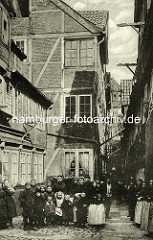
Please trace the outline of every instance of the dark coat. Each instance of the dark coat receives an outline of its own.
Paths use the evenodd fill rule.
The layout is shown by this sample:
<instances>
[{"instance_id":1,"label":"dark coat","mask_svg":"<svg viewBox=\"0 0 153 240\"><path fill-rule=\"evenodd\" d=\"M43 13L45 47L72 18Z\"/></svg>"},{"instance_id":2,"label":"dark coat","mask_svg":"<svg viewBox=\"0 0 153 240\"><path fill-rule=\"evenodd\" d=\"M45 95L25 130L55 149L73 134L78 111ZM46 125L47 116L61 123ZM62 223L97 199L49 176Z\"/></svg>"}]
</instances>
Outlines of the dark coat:
<instances>
[{"instance_id":1,"label":"dark coat","mask_svg":"<svg viewBox=\"0 0 153 240\"><path fill-rule=\"evenodd\" d=\"M66 220L72 221L73 219L73 206L72 202L68 201L70 200L65 200L65 198L61 206L62 211L63 219Z\"/></svg>"},{"instance_id":2,"label":"dark coat","mask_svg":"<svg viewBox=\"0 0 153 240\"><path fill-rule=\"evenodd\" d=\"M4 187L3 189L5 193L5 201L7 210L7 214L9 219L11 218L15 218L13 217L17 216L16 209L14 201L12 197L13 193L8 187Z\"/></svg>"},{"instance_id":3,"label":"dark coat","mask_svg":"<svg viewBox=\"0 0 153 240\"><path fill-rule=\"evenodd\" d=\"M65 193L66 191L66 187L65 183L61 182L57 182L53 185L53 189L52 189L54 193L61 191L61 192Z\"/></svg>"},{"instance_id":4,"label":"dark coat","mask_svg":"<svg viewBox=\"0 0 153 240\"><path fill-rule=\"evenodd\" d=\"M34 205L34 209L33 207L34 211L34 214L35 218L39 218L37 219L44 217L45 203L44 199L41 195L40 197L35 196Z\"/></svg>"},{"instance_id":5,"label":"dark coat","mask_svg":"<svg viewBox=\"0 0 153 240\"><path fill-rule=\"evenodd\" d=\"M26 217L26 216L28 217L32 217L33 215L34 198L34 194L31 188L30 190L25 189L24 191L23 189L22 193L21 191L19 197L20 207L24 208L23 209L22 215Z\"/></svg>"},{"instance_id":6,"label":"dark coat","mask_svg":"<svg viewBox=\"0 0 153 240\"><path fill-rule=\"evenodd\" d=\"M55 214L55 204L53 201L52 203L46 202L45 209L45 215L47 216L51 216Z\"/></svg>"},{"instance_id":7,"label":"dark coat","mask_svg":"<svg viewBox=\"0 0 153 240\"><path fill-rule=\"evenodd\" d=\"M88 204L87 206L87 201L86 197L81 197L76 204L77 210L77 222L80 224L85 223L87 220L87 210Z\"/></svg>"},{"instance_id":8,"label":"dark coat","mask_svg":"<svg viewBox=\"0 0 153 240\"><path fill-rule=\"evenodd\" d=\"M2 190L0 190L0 228L1 226L1 225L7 222L7 210L5 202L5 192Z\"/></svg>"}]
</instances>

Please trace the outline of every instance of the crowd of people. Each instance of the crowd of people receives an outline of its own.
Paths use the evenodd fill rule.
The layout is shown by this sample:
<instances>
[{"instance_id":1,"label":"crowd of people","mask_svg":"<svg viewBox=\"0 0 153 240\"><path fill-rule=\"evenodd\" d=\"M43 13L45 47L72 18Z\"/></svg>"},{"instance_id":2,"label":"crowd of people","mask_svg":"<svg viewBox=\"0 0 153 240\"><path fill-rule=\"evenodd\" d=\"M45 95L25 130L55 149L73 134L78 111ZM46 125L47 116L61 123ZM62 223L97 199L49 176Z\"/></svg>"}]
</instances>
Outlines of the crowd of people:
<instances>
[{"instance_id":1,"label":"crowd of people","mask_svg":"<svg viewBox=\"0 0 153 240\"><path fill-rule=\"evenodd\" d=\"M129 214L130 220L143 229L148 231L149 235L153 235L153 180L150 181L148 185L140 179L136 182L132 176L128 184L125 185L121 179L114 183L109 176L100 181L98 180L91 182L89 176L77 179L75 178L68 184L64 183L62 176L58 176L56 181L46 185L37 184L34 179L26 183L24 189L20 191L18 200L22 209L23 222L24 230L33 229L38 229L45 226L50 226L61 225L68 226L73 224L79 227L85 227L89 225L101 226L105 225L106 218L110 218L109 214L112 201L112 197L117 200L117 204L127 203L129 207ZM12 219L17 215L14 201L12 197L15 191L10 185L8 180L5 180L0 186L0 229L12 227Z\"/></svg>"},{"instance_id":2,"label":"crowd of people","mask_svg":"<svg viewBox=\"0 0 153 240\"><path fill-rule=\"evenodd\" d=\"M43 185L37 184L34 179L26 183L24 189L20 192L18 200L22 209L23 222L24 230L34 229L38 229L47 225L48 226L61 225L68 226L74 224L79 227L86 227L87 223L89 225L93 225L100 226L105 224L106 217L109 218L109 213L111 204L112 196L112 188L110 180L108 179L105 181L98 181L91 182L89 176L84 177L86 178L73 179L70 184L65 184L63 180L62 176L58 176L56 182L47 185ZM6 228L12 226L12 220L16 215L16 211L14 202L12 196L14 192L14 189L10 187L8 180L5 180L1 186L0 199L0 229ZM9 201L6 199L10 198Z\"/></svg>"},{"instance_id":3,"label":"crowd of people","mask_svg":"<svg viewBox=\"0 0 153 240\"><path fill-rule=\"evenodd\" d=\"M130 182L130 184L126 187L128 195L127 196L127 200L129 207L129 216L131 221L132 221L139 227L143 230L144 230L148 231L148 235L153 236L153 180L151 179L147 185L142 179L138 179L136 183L136 180L135 182L133 177L131 177Z\"/></svg>"},{"instance_id":4,"label":"crowd of people","mask_svg":"<svg viewBox=\"0 0 153 240\"><path fill-rule=\"evenodd\" d=\"M105 225L105 218L110 216L109 215L112 194L111 191L111 184L109 179L107 179L107 182L103 181L97 181L91 182L89 176L86 176L86 178L74 179L70 184L66 186L61 176L57 176L57 180L54 184L50 184L46 186L42 185L38 186L34 180L25 184L25 189L21 192L19 197L20 205L23 210L22 214L23 216L24 230L31 228L33 229L51 225L61 225L68 226L74 224L80 227L85 227L87 223L91 225Z\"/></svg>"}]
</instances>

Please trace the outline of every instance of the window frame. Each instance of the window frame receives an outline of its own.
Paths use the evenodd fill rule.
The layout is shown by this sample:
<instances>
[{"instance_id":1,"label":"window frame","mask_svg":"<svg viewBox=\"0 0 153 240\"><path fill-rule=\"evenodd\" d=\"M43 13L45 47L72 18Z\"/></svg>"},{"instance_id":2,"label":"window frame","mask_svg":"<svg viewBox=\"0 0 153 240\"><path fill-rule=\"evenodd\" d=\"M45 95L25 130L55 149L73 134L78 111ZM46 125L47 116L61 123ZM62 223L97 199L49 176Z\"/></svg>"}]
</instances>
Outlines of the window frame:
<instances>
[{"instance_id":1,"label":"window frame","mask_svg":"<svg viewBox=\"0 0 153 240\"><path fill-rule=\"evenodd\" d=\"M90 162L94 160L91 157L91 153L92 149L64 149L64 172L65 178L78 177L76 178L82 177L79 172L79 170L85 169L83 167L83 165L80 169L79 165L80 163L79 158L79 154L82 153L83 153L83 154L88 152L89 156L88 165L88 173L84 173L89 175L90 173ZM66 175L66 170L67 172L66 165L66 157L65 159L66 153L70 153L69 154L73 153L74 155L75 165L73 169L74 169L75 176L74 174L74 176ZM69 168L70 171L73 168ZM91 177L93 177L92 175Z\"/></svg>"},{"instance_id":2,"label":"window frame","mask_svg":"<svg viewBox=\"0 0 153 240\"><path fill-rule=\"evenodd\" d=\"M90 97L90 116L88 117L92 117L93 115L92 107L93 103L92 98L92 94L87 94L75 95L65 94L64 99L64 117L66 120L66 99L67 97L71 97L74 96L75 98L76 107L75 105L76 113L74 114L78 116L76 117L81 117L80 114L80 97L83 97L81 96L85 97L88 96L86 97ZM74 119L69 120L71 121Z\"/></svg>"},{"instance_id":3,"label":"window frame","mask_svg":"<svg viewBox=\"0 0 153 240\"><path fill-rule=\"evenodd\" d=\"M15 43L24 54L27 56L27 39L18 39L14 40ZM21 50L22 49L21 46L21 42L25 43L24 44L24 51ZM18 41L20 44L20 48L17 43Z\"/></svg>"},{"instance_id":4,"label":"window frame","mask_svg":"<svg viewBox=\"0 0 153 240\"><path fill-rule=\"evenodd\" d=\"M95 50L94 45L94 38L85 38L83 39L65 39L64 42L64 67L67 68L85 67L94 67L95 65L95 59L94 48ZM87 64L87 61L86 62L86 64L81 64L81 50L84 50L82 49L81 48L81 42L84 42L82 41L86 41L86 45L88 40L93 42L93 48L87 48L86 46L86 61L88 59L87 54L87 50L89 49L93 49L93 64ZM71 65L67 65L66 62L66 50L67 50L69 49L66 49L66 44L67 42L71 42L71 46L72 46L72 42L76 42L75 41L77 42L77 58L76 60L77 64L73 66L71 63ZM69 50L73 50L72 48L70 49Z\"/></svg>"}]
</instances>

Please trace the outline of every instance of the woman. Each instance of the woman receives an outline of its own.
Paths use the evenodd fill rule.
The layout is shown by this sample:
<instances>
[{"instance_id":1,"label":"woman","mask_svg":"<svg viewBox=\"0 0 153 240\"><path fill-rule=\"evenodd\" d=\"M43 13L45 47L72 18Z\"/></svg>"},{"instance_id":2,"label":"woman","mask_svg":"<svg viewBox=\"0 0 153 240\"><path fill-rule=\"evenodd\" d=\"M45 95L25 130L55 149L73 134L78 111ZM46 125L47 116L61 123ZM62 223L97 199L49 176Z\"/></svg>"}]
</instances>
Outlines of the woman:
<instances>
[{"instance_id":1,"label":"woman","mask_svg":"<svg viewBox=\"0 0 153 240\"><path fill-rule=\"evenodd\" d=\"M9 226L12 227L13 227L12 223L12 219L17 215L16 213L16 209L14 201L12 197L12 196L14 193L14 188L10 186L10 184L8 180L4 180L3 185L3 189L5 193L5 200L7 211L7 215L9 223Z\"/></svg>"},{"instance_id":2,"label":"woman","mask_svg":"<svg viewBox=\"0 0 153 240\"><path fill-rule=\"evenodd\" d=\"M147 228L149 235L153 236L153 180L150 180L150 184L148 190L148 201L150 201L149 211L148 222L148 226Z\"/></svg>"},{"instance_id":3,"label":"woman","mask_svg":"<svg viewBox=\"0 0 153 240\"><path fill-rule=\"evenodd\" d=\"M102 190L101 188L101 193L98 193L100 192L96 190L95 182L94 184L93 182L93 189L96 191L93 191L93 193L92 198L91 198L89 207L88 212L88 224L91 225L99 226L105 224L105 211L103 201L103 195L105 194L102 194ZM103 191L105 190L104 188Z\"/></svg>"},{"instance_id":4,"label":"woman","mask_svg":"<svg viewBox=\"0 0 153 240\"><path fill-rule=\"evenodd\" d=\"M148 222L149 211L150 203L148 200L148 193L147 188L145 182L143 184L142 192L141 190L142 204L142 208L141 223L141 229L143 230L147 230Z\"/></svg>"},{"instance_id":5,"label":"woman","mask_svg":"<svg viewBox=\"0 0 153 240\"><path fill-rule=\"evenodd\" d=\"M5 201L5 193L2 188L2 183L0 183L0 229L2 229L6 227L7 219L7 211Z\"/></svg>"},{"instance_id":6,"label":"woman","mask_svg":"<svg viewBox=\"0 0 153 240\"><path fill-rule=\"evenodd\" d=\"M142 224L141 223L142 209L143 202L142 201L142 193L141 195L142 187L143 183L141 179L139 179L137 184L136 193L137 200L136 204L135 213L135 218L134 222L138 225Z\"/></svg>"}]
</instances>

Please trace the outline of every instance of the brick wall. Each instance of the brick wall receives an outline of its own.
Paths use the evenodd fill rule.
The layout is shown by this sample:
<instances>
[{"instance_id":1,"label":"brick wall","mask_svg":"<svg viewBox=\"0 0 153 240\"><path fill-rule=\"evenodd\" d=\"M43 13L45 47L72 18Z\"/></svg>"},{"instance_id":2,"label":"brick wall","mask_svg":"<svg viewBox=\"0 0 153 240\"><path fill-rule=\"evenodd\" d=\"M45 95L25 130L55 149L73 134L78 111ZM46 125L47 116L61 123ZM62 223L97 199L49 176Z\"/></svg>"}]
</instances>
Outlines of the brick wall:
<instances>
[{"instance_id":1,"label":"brick wall","mask_svg":"<svg viewBox=\"0 0 153 240\"><path fill-rule=\"evenodd\" d=\"M60 63L56 63L52 62L53 63L49 63L42 77L39 82L38 87L41 88L58 87L60 87L61 81L61 65ZM42 69L43 65L44 64L35 64L32 69L33 73L33 83L35 83L38 76Z\"/></svg>"},{"instance_id":2,"label":"brick wall","mask_svg":"<svg viewBox=\"0 0 153 240\"><path fill-rule=\"evenodd\" d=\"M33 34L37 34L56 33L60 33L61 31L61 26L62 12L58 11L54 11L52 12L34 13L31 14L31 31Z\"/></svg>"},{"instance_id":3,"label":"brick wall","mask_svg":"<svg viewBox=\"0 0 153 240\"><path fill-rule=\"evenodd\" d=\"M45 62L47 59L57 39L58 38L45 38L45 42L43 38L40 39L33 39L32 42L32 61L35 62ZM52 61L56 62L57 61L61 61L61 44L59 43L53 56L51 60Z\"/></svg>"},{"instance_id":4,"label":"brick wall","mask_svg":"<svg viewBox=\"0 0 153 240\"><path fill-rule=\"evenodd\" d=\"M64 70L64 87L67 88L78 88L93 87L94 80L95 76L95 72L93 71L86 71L81 69L81 66L80 69L68 69L68 68Z\"/></svg>"},{"instance_id":5,"label":"brick wall","mask_svg":"<svg viewBox=\"0 0 153 240\"><path fill-rule=\"evenodd\" d=\"M45 0L41 1L37 0L31 0L31 10L34 11L38 11L53 10L59 10L53 3L52 4L50 0Z\"/></svg>"},{"instance_id":6,"label":"brick wall","mask_svg":"<svg viewBox=\"0 0 153 240\"><path fill-rule=\"evenodd\" d=\"M75 20L71 17L66 14L64 14L64 19L65 29L64 27L65 32L73 33L80 32L87 32L89 31L85 28Z\"/></svg>"},{"instance_id":7,"label":"brick wall","mask_svg":"<svg viewBox=\"0 0 153 240\"><path fill-rule=\"evenodd\" d=\"M11 31L12 29L12 36L21 36L25 35L24 36L29 34L29 19L28 17L25 17L21 18L16 18L12 19L11 26L12 24L11 29L12 27Z\"/></svg>"}]
</instances>

